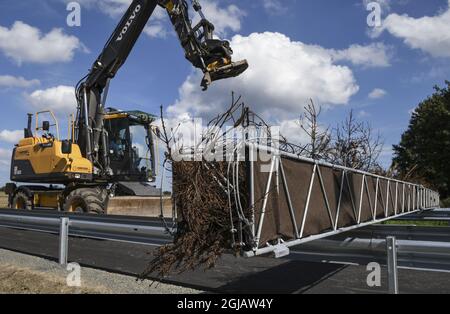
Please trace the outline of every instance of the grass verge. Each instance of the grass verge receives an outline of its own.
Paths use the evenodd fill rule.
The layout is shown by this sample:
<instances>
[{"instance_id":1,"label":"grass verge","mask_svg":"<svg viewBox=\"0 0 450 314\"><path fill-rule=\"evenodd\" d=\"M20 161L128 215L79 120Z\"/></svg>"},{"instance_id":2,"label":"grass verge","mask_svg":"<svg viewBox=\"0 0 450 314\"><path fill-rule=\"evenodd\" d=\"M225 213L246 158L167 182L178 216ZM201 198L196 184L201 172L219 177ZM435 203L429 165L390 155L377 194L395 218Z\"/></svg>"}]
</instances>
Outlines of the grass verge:
<instances>
[{"instance_id":1,"label":"grass verge","mask_svg":"<svg viewBox=\"0 0 450 314\"><path fill-rule=\"evenodd\" d=\"M413 221L395 220L391 220L393 221L388 221L383 223L383 224L388 225L411 225L429 227L448 227L449 223L445 221L417 221L411 220Z\"/></svg>"},{"instance_id":2,"label":"grass verge","mask_svg":"<svg viewBox=\"0 0 450 314\"><path fill-rule=\"evenodd\" d=\"M66 283L62 279L52 275L33 271L31 270L10 265L4 265L0 270L0 294L94 294L105 293L104 289L96 288L76 288L68 287Z\"/></svg>"}]
</instances>

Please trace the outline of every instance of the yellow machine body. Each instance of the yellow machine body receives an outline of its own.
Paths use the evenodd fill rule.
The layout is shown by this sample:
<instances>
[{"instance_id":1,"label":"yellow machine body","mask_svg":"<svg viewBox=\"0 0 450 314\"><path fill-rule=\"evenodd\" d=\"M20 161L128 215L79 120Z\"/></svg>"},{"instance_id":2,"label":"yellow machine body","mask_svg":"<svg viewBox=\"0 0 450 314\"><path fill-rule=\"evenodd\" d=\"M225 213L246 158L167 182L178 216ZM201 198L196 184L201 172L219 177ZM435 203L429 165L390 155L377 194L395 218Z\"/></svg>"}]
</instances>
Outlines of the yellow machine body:
<instances>
[{"instance_id":1,"label":"yellow machine body","mask_svg":"<svg viewBox=\"0 0 450 314\"><path fill-rule=\"evenodd\" d=\"M62 141L55 139L49 139L42 137L29 137L21 140L14 150L11 169L11 180L18 182L43 183L63 183L67 181L89 181L92 177L93 167L91 162L82 156L80 149L77 144L72 144L71 154L62 154Z\"/></svg>"},{"instance_id":2,"label":"yellow machine body","mask_svg":"<svg viewBox=\"0 0 450 314\"><path fill-rule=\"evenodd\" d=\"M10 207L18 209L49 208L73 212L103 214L108 213L108 206L111 196L108 184L114 185L114 200L118 196L127 196L142 197L131 202L137 204L147 204L151 200L148 196L157 196L161 194L159 190L146 184L154 174L153 155L152 124L156 118L149 114L138 111L112 111L107 113L104 118L107 137L111 144L109 153L111 172L106 175L95 170L92 161L84 157L82 150L78 144L74 142L75 134L73 119L69 124L68 140L60 140L58 121L51 111L44 111L35 114L36 126L34 133L31 128L32 114L28 115L28 126L24 131L24 137L15 146L12 154L11 169L11 183L6 184L5 191L9 196L8 202ZM143 157L139 153L137 146L145 140L148 147L148 153L151 159ZM141 142L137 141L134 147L133 142L139 136L132 133L132 128L141 126L146 133L139 133ZM43 121L39 127L39 116L43 114L50 114L53 120L53 125L48 121ZM115 205L113 200L111 204L112 211L123 205ZM136 206L137 214L143 206ZM55 134L50 133L51 127L56 130ZM27 183L19 186L15 183Z\"/></svg>"}]
</instances>

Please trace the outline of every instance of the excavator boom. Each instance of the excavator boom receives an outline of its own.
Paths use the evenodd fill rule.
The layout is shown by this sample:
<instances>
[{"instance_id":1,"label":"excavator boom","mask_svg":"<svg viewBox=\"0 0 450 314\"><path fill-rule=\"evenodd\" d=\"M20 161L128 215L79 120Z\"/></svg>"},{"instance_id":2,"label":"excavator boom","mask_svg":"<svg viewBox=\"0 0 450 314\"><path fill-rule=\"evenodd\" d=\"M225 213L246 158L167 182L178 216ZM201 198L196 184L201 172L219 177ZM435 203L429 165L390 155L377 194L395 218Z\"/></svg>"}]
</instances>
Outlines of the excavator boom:
<instances>
[{"instance_id":1,"label":"excavator boom","mask_svg":"<svg viewBox=\"0 0 450 314\"><path fill-rule=\"evenodd\" d=\"M78 104L77 118L75 125L76 130L75 141L79 146L84 157L90 160L99 174L106 174L110 173L108 155L108 135L104 128L105 106L110 81L126 61L136 42L156 8L160 6L166 10L177 34L186 58L193 66L202 70L204 75L201 85L205 91L213 81L237 76L244 72L248 67L247 61L233 62L232 57L233 52L228 41L216 39L214 35L214 25L206 19L197 0L192 0L194 10L200 14L201 19L199 23L193 26L189 14L189 6L186 0L134 0L108 40L103 50L93 65L87 76L77 85L76 92Z\"/></svg>"},{"instance_id":2,"label":"excavator boom","mask_svg":"<svg viewBox=\"0 0 450 314\"><path fill-rule=\"evenodd\" d=\"M220 40L214 36L214 27L205 17L197 0L191 0L194 9L201 17L200 23L193 26L191 22L187 0L133 0L131 4L88 73L76 86L76 96L78 105L76 118L70 125L69 138L64 140L59 137L58 122L51 111L40 112L35 114L36 130L32 130L32 115L28 115L28 124L23 137L14 148L11 165L11 179L14 183L8 183L6 191L9 196L8 205L17 209L32 209L36 207L52 208L71 212L97 214L114 214L116 209L120 209L119 213L134 213L147 216L163 210L162 201L155 207L155 201L152 197L162 195L162 191L152 185L158 174L156 167L158 156L156 152L157 143L153 141L155 130L154 122L158 117L141 111L125 111L105 107L110 82L127 59L136 42L158 5L166 10L177 34L187 60L195 67L202 70L204 77L201 84L205 90L213 81L237 76L247 69L247 61L243 61L234 63L231 58L233 52L228 41ZM55 122L43 121L40 128L38 124L39 116L49 114ZM56 126L56 135L52 134L50 128ZM33 183L19 187L16 183Z\"/></svg>"}]
</instances>

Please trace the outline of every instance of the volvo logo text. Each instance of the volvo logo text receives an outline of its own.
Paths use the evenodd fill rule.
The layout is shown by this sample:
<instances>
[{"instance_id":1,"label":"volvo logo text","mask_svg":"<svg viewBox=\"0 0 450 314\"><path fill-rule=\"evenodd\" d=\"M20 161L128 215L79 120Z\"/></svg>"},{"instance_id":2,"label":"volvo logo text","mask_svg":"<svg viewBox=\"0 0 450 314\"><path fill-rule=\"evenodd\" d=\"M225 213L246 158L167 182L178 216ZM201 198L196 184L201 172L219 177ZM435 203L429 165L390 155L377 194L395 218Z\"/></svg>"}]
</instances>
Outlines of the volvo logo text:
<instances>
[{"instance_id":1,"label":"volvo logo text","mask_svg":"<svg viewBox=\"0 0 450 314\"><path fill-rule=\"evenodd\" d=\"M123 28L120 34L116 40L116 41L120 41L124 38L123 37L127 32L130 26L131 26L135 19L137 15L140 11L141 9L141 5L137 5L134 10L132 14L128 20L126 24Z\"/></svg>"}]
</instances>

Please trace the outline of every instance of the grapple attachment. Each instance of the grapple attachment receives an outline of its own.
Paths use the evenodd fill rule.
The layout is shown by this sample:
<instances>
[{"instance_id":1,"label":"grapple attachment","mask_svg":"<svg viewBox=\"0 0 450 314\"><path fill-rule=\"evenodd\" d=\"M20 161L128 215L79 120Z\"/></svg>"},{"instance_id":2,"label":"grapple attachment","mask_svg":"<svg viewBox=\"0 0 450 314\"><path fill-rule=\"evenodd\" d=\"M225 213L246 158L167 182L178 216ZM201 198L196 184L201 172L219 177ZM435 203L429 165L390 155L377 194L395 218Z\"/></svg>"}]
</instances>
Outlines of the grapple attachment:
<instances>
[{"instance_id":1,"label":"grapple attachment","mask_svg":"<svg viewBox=\"0 0 450 314\"><path fill-rule=\"evenodd\" d=\"M248 64L246 60L235 62L232 61L233 50L231 49L229 41L219 39L214 33L215 27L205 16L202 11L202 8L198 0L192 0L193 8L199 14L201 19L196 25L192 25L192 21L189 17L189 6L186 0L159 0L162 5L166 8L177 33L187 59L197 68L201 69L204 74L204 77L201 83L203 90L206 90L212 82L223 79L235 77L241 74L248 68Z\"/></svg>"},{"instance_id":2,"label":"grapple attachment","mask_svg":"<svg viewBox=\"0 0 450 314\"><path fill-rule=\"evenodd\" d=\"M230 62L221 64L217 63L209 66L202 80L201 85L204 91L208 89L212 82L219 80L240 76L239 75L246 71L249 66L247 60L243 60L238 62Z\"/></svg>"}]
</instances>

